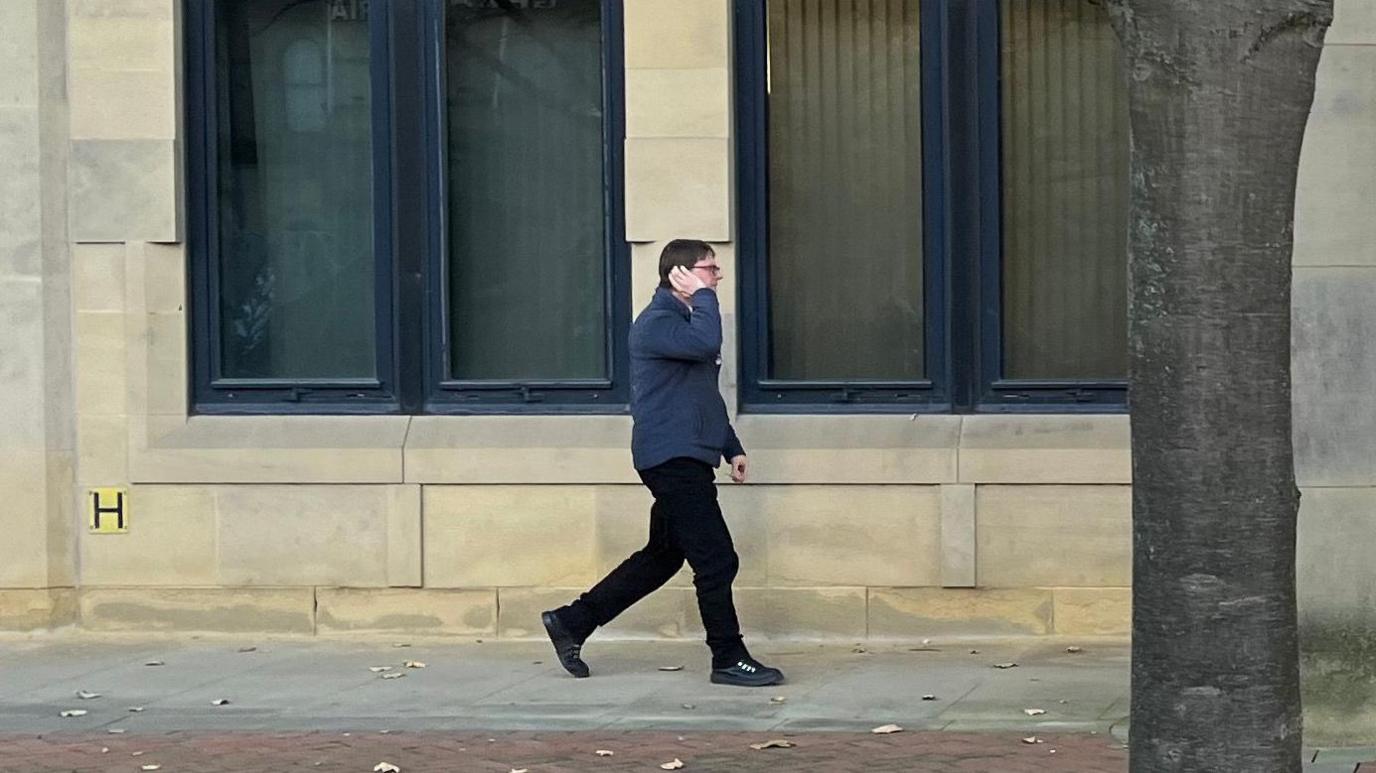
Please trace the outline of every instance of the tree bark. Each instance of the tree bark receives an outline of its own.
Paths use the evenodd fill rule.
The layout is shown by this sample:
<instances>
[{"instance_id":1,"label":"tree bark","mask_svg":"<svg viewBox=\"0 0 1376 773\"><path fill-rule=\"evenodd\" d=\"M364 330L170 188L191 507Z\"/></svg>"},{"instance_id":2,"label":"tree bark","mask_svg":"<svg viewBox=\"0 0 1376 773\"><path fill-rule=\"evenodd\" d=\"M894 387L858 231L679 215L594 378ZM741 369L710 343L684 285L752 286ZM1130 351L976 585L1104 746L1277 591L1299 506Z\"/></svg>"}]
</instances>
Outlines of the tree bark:
<instances>
[{"instance_id":1,"label":"tree bark","mask_svg":"<svg viewBox=\"0 0 1376 773\"><path fill-rule=\"evenodd\" d=\"M1299 496L1294 477L1291 430L1290 325L1292 229L1297 167L1322 41L1332 17L1332 0L1107 0L1128 60L1131 111L1130 344L1133 487L1133 621L1130 750L1131 771L1301 771L1301 722L1295 594L1295 531Z\"/></svg>"}]
</instances>

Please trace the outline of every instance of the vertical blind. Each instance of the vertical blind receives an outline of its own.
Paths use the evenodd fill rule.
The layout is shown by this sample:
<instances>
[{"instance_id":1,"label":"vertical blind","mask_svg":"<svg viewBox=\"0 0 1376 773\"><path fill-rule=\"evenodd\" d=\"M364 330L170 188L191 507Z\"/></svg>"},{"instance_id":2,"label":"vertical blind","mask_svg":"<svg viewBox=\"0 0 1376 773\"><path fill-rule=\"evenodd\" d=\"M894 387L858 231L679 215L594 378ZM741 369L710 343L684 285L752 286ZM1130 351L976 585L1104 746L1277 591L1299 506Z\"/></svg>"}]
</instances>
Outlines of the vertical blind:
<instances>
[{"instance_id":1,"label":"vertical blind","mask_svg":"<svg viewBox=\"0 0 1376 773\"><path fill-rule=\"evenodd\" d=\"M608 376L606 300L607 262L604 217L604 114L600 0L562 0L546 4L449 3L446 30L450 377L461 379L572 379Z\"/></svg>"},{"instance_id":2,"label":"vertical blind","mask_svg":"<svg viewBox=\"0 0 1376 773\"><path fill-rule=\"evenodd\" d=\"M1128 119L1124 62L1119 44L1101 0L1002 0L1001 15L1004 377L1034 379L1109 379L1127 376L1126 300L1126 229L1128 189Z\"/></svg>"},{"instance_id":3,"label":"vertical blind","mask_svg":"<svg viewBox=\"0 0 1376 773\"><path fill-rule=\"evenodd\" d=\"M767 4L768 84L768 234L769 376L776 379L917 380L924 376L921 128L918 0L770 0Z\"/></svg>"}]
</instances>

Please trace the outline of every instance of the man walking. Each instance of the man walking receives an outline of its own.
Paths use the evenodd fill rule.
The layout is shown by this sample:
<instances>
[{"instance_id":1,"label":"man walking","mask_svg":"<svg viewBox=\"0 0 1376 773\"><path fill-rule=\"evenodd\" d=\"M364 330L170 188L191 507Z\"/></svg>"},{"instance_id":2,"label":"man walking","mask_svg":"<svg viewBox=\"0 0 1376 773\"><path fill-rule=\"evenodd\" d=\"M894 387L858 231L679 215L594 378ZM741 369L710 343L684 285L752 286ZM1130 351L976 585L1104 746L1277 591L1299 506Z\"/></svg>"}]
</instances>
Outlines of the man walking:
<instances>
[{"instance_id":1,"label":"man walking","mask_svg":"<svg viewBox=\"0 0 1376 773\"><path fill-rule=\"evenodd\" d=\"M633 466L653 496L648 543L571 604L542 614L542 620L564 668L577 678L591 673L581 657L581 646L592 632L668 581L686 561L692 569L700 612L712 658L711 682L742 686L765 686L781 682L784 674L755 660L744 647L730 589L738 569L738 558L718 504L713 471L725 457L735 483L745 483L748 459L730 423L718 388L722 327L716 291L721 276L713 249L703 241L678 239L667 244L658 261L660 283L649 305L636 319L630 331L632 438Z\"/></svg>"}]
</instances>

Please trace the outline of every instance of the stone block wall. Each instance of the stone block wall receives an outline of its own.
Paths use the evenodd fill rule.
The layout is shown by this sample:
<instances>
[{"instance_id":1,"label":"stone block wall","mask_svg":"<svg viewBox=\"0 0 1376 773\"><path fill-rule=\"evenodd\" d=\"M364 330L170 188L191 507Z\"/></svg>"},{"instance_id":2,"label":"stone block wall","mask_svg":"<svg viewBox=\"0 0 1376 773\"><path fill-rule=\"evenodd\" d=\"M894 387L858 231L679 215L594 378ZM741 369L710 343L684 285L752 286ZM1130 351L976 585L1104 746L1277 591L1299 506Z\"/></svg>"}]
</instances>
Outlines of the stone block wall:
<instances>
[{"instance_id":1,"label":"stone block wall","mask_svg":"<svg viewBox=\"0 0 1376 773\"><path fill-rule=\"evenodd\" d=\"M71 349L73 334L71 314L72 270L66 225L66 197L68 100L65 86L67 22L61 6L39 0L13 0L0 5L0 139L0 530L6 542L0 573L0 627L48 627L66 624L73 620L75 571L72 495L75 460Z\"/></svg>"},{"instance_id":2,"label":"stone block wall","mask_svg":"<svg viewBox=\"0 0 1376 773\"><path fill-rule=\"evenodd\" d=\"M1376 543L1376 355L1376 77L1376 4L1365 0L1337 0L1335 19L1320 62L1315 99L1300 160L1295 226L1293 318L1293 377L1296 471L1302 493L1298 548L1298 574L1302 624L1312 642L1335 635L1368 638L1376 629L1376 568L1365 547Z\"/></svg>"},{"instance_id":3,"label":"stone block wall","mask_svg":"<svg viewBox=\"0 0 1376 773\"><path fill-rule=\"evenodd\" d=\"M625 416L256 416L188 416L179 8L177 0L15 0L0 4L0 66L20 75L0 82L0 310L6 333L0 337L0 488L7 541L0 567L0 630L30 630L76 620L91 630L425 634L518 637L537 635L537 613L591 584L643 540L648 499L630 467ZM999 633L1124 634L1130 617L1129 424L1124 416L741 416L735 419L754 463L754 482L720 491L742 558L738 598L746 628L755 635L872 638ZM1300 173L1295 252L1296 449L1303 489L1300 578L1306 624L1371 625L1373 572L1361 549L1376 528L1376 406L1369 386L1375 373L1376 251L1369 235L1376 165L1362 162L1375 140L1376 3L1339 0ZM679 236L710 240L724 269L724 392L736 404L736 349L731 24L729 0L636 0L626 5L626 219L636 308L648 300L662 243ZM619 636L700 636L687 573L616 622ZM81 528L79 505L90 486L128 486L134 518L128 535L92 535Z\"/></svg>"}]
</instances>

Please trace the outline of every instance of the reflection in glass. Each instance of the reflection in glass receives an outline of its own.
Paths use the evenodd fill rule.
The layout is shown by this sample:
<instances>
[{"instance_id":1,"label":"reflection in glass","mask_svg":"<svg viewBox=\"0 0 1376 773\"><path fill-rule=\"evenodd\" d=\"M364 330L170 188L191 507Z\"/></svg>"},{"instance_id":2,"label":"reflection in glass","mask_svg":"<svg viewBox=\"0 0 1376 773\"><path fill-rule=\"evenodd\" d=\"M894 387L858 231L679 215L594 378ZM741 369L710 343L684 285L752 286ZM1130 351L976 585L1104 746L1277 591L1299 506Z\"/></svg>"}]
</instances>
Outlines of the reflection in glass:
<instances>
[{"instance_id":1,"label":"reflection in glass","mask_svg":"<svg viewBox=\"0 0 1376 773\"><path fill-rule=\"evenodd\" d=\"M370 57L367 15L350 6L351 13L339 13L338 3L327 0L224 0L217 4L218 159L219 323L221 377L263 379L375 377L374 263L372 207Z\"/></svg>"}]
</instances>

